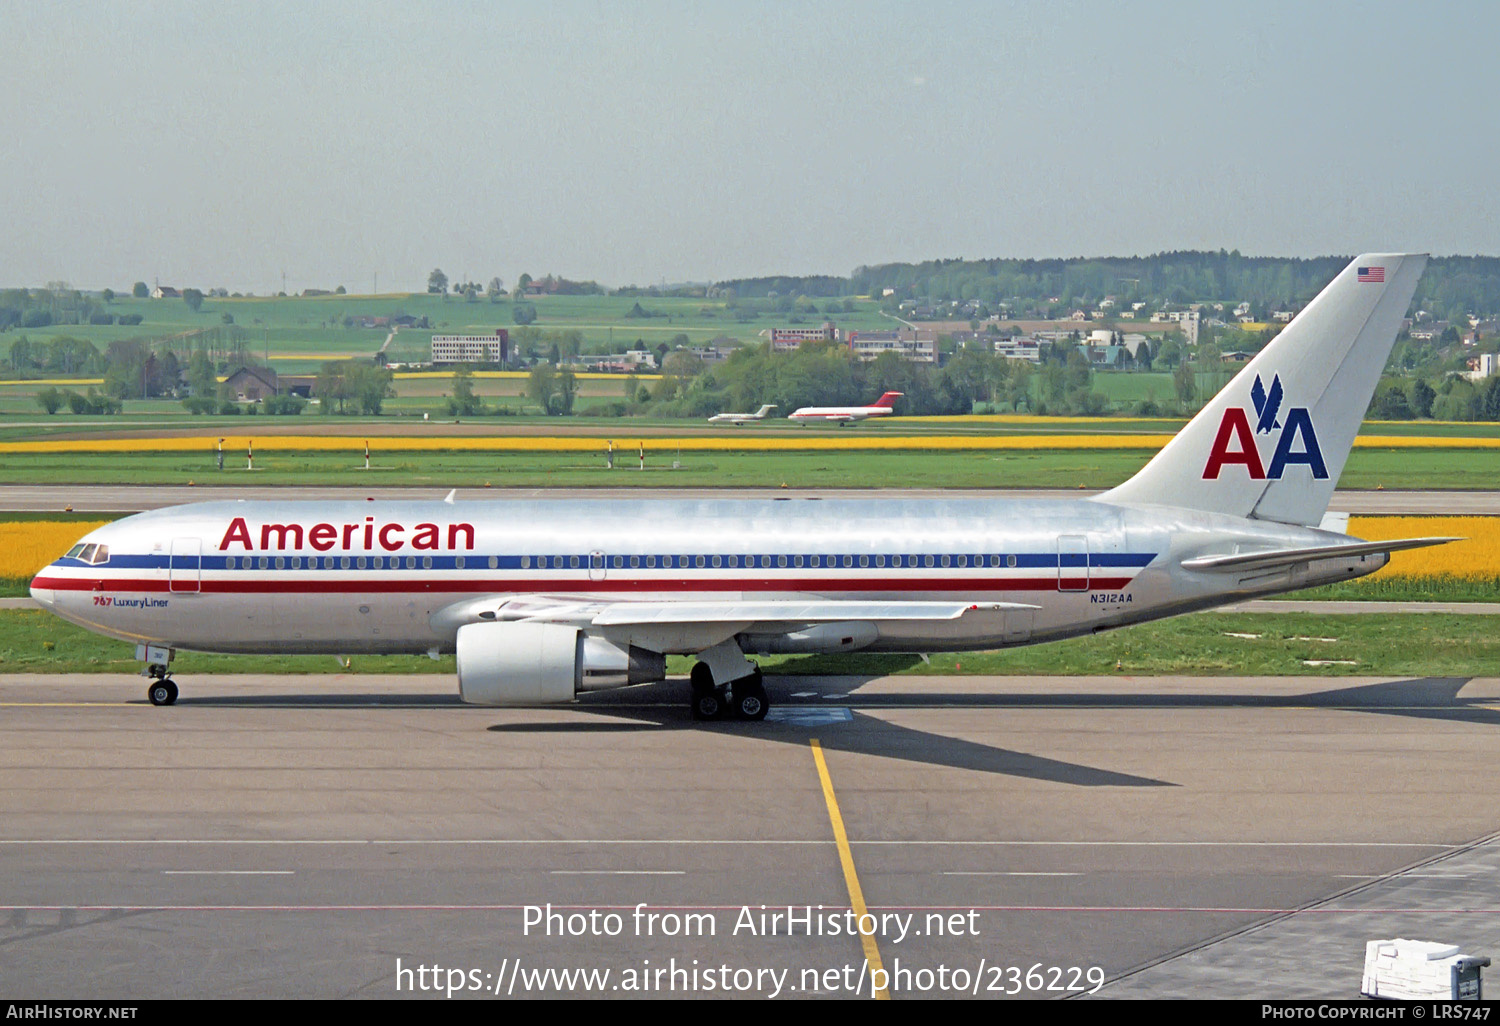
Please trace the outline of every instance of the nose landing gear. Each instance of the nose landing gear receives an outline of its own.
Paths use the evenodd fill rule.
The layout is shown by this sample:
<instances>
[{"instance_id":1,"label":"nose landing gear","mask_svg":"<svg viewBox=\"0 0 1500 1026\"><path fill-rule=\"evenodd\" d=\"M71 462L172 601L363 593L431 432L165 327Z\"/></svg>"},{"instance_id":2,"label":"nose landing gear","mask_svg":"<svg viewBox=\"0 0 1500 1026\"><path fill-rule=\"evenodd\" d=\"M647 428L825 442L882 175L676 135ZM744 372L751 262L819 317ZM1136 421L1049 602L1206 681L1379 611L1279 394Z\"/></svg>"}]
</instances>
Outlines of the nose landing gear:
<instances>
[{"instance_id":1,"label":"nose landing gear","mask_svg":"<svg viewBox=\"0 0 1500 1026\"><path fill-rule=\"evenodd\" d=\"M149 701L156 706L168 706L174 704L178 697L178 688L174 681L166 677L154 681L148 686L147 696Z\"/></svg>"},{"instance_id":2,"label":"nose landing gear","mask_svg":"<svg viewBox=\"0 0 1500 1026\"><path fill-rule=\"evenodd\" d=\"M173 649L152 645L137 645L137 658L147 663L141 674L152 679L147 690L147 699L154 706L169 706L175 703L178 697L178 687L169 675L169 666L174 654Z\"/></svg>"}]
</instances>

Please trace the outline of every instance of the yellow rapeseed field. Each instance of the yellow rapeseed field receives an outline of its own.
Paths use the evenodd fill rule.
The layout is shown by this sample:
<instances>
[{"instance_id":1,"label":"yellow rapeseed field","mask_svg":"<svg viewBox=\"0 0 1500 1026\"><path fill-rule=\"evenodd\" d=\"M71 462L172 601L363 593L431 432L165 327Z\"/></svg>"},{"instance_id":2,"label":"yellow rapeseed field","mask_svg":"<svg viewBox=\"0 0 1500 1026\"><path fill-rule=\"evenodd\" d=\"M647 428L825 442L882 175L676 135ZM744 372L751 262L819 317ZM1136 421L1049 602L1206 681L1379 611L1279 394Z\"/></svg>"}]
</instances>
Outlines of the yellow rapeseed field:
<instances>
[{"instance_id":1,"label":"yellow rapeseed field","mask_svg":"<svg viewBox=\"0 0 1500 1026\"><path fill-rule=\"evenodd\" d=\"M83 536L108 522L101 521L46 521L0 522L0 578L29 578L67 551Z\"/></svg>"},{"instance_id":2,"label":"yellow rapeseed field","mask_svg":"<svg viewBox=\"0 0 1500 1026\"><path fill-rule=\"evenodd\" d=\"M1351 535L1372 540L1441 536L1459 537L1464 540L1434 547L1394 553L1389 564L1372 576L1371 580L1456 578L1461 580L1480 581L1500 579L1500 517L1430 517L1367 516L1351 518L1348 530Z\"/></svg>"}]
</instances>

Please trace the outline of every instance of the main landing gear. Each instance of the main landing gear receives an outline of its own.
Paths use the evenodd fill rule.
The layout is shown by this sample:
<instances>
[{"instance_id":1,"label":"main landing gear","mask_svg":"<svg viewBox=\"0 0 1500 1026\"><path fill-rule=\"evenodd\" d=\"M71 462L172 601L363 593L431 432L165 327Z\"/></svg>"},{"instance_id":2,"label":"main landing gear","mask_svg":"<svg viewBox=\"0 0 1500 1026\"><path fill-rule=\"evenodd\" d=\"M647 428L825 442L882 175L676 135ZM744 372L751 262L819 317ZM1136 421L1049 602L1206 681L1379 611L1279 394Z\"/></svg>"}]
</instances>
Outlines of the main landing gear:
<instances>
[{"instance_id":1,"label":"main landing gear","mask_svg":"<svg viewBox=\"0 0 1500 1026\"><path fill-rule=\"evenodd\" d=\"M721 685L714 685L712 672L706 663L700 662L694 665L690 674L692 690L691 708L694 718L701 721L713 721L732 718L754 721L765 720L770 704L764 688L761 671L757 668L749 674Z\"/></svg>"}]
</instances>

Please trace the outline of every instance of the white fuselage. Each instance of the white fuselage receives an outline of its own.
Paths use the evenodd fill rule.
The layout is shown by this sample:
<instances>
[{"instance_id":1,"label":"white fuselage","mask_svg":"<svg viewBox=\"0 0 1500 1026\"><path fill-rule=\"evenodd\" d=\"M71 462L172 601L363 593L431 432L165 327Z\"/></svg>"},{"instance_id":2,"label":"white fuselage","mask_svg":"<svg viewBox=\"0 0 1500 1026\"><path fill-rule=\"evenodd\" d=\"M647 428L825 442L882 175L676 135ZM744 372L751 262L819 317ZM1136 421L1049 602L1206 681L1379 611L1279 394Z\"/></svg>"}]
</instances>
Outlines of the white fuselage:
<instances>
[{"instance_id":1,"label":"white fuselage","mask_svg":"<svg viewBox=\"0 0 1500 1026\"><path fill-rule=\"evenodd\" d=\"M31 592L46 608L88 629L138 643L216 652L451 652L460 621L447 612L479 599L564 601L935 600L1022 605L946 620L885 624L860 647L874 652L963 650L1051 640L1370 572L1385 564L1385 555L1328 559L1271 574L1196 573L1180 567L1183 559L1257 549L1324 544L1343 535L1222 515L1085 501L724 499L443 502L211 502L138 514L98 529L85 538L95 563L64 556L38 574ZM773 640L750 638L746 650L774 648Z\"/></svg>"},{"instance_id":2,"label":"white fuselage","mask_svg":"<svg viewBox=\"0 0 1500 1026\"><path fill-rule=\"evenodd\" d=\"M788 415L788 420L799 421L824 421L847 422L891 415L894 411L891 407L879 406L866 406L862 407L807 407L801 408Z\"/></svg>"}]
</instances>

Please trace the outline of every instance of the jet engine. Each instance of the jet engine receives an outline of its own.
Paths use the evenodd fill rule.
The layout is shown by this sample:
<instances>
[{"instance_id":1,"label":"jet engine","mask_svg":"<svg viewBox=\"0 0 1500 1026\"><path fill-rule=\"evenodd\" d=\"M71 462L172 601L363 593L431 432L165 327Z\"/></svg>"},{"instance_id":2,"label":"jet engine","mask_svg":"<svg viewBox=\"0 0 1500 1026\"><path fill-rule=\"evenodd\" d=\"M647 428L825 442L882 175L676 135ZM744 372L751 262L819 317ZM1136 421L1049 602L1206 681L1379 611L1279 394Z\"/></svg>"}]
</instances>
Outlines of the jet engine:
<instances>
[{"instance_id":1,"label":"jet engine","mask_svg":"<svg viewBox=\"0 0 1500 1026\"><path fill-rule=\"evenodd\" d=\"M459 686L463 702L482 705L509 705L566 702L578 692L619 687L664 679L665 661L664 655L584 633L578 628L557 624L520 622L470 623L459 628L456 639Z\"/></svg>"}]
</instances>

